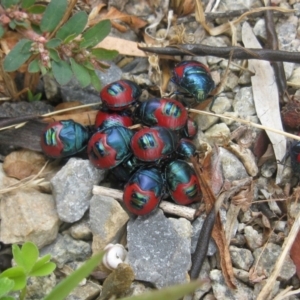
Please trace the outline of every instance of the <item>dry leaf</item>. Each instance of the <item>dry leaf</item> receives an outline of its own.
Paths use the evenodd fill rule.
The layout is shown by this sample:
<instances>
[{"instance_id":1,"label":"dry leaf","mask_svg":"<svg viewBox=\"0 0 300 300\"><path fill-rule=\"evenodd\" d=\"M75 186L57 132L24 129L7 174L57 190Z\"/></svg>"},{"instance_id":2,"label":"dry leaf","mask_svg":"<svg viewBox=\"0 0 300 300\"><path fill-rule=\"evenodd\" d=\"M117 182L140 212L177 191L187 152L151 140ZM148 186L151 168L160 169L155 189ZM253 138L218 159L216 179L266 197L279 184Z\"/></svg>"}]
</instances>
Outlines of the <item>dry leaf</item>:
<instances>
[{"instance_id":1,"label":"dry leaf","mask_svg":"<svg viewBox=\"0 0 300 300\"><path fill-rule=\"evenodd\" d=\"M300 231L299 231L295 239L290 251L290 256L294 263L296 267L296 270L298 278L300 279Z\"/></svg>"},{"instance_id":2,"label":"dry leaf","mask_svg":"<svg viewBox=\"0 0 300 300\"><path fill-rule=\"evenodd\" d=\"M287 83L288 85L293 87L296 88L300 88L300 67L299 67L295 69L294 69L290 78L289 77L289 81Z\"/></svg>"},{"instance_id":3,"label":"dry leaf","mask_svg":"<svg viewBox=\"0 0 300 300\"><path fill-rule=\"evenodd\" d=\"M247 186L236 195L232 197L232 204L239 206L242 210L244 212L245 212L249 209L252 204L252 200L254 195L254 188L253 181L252 181L250 186Z\"/></svg>"},{"instance_id":4,"label":"dry leaf","mask_svg":"<svg viewBox=\"0 0 300 300\"><path fill-rule=\"evenodd\" d=\"M43 121L48 123L56 121L73 119L72 120L81 124L85 126L89 126L95 124L95 119L98 112L98 110L94 110L92 111L76 113L68 113L66 114L48 117L43 118Z\"/></svg>"},{"instance_id":5,"label":"dry leaf","mask_svg":"<svg viewBox=\"0 0 300 300\"><path fill-rule=\"evenodd\" d=\"M225 234L219 213L217 214L215 225L213 229L212 236L218 248L220 256L220 262L223 275L227 285L231 288L236 288L235 281L231 259L229 249L227 245ZM196 158L192 156L191 160L198 178L202 191L204 200L206 205L206 211L209 212L214 207L216 200L215 196L212 191L208 183L210 180L209 172L202 172ZM204 161L204 165L210 164L210 162ZM211 156L207 156L209 161Z\"/></svg>"},{"instance_id":6,"label":"dry leaf","mask_svg":"<svg viewBox=\"0 0 300 300\"><path fill-rule=\"evenodd\" d=\"M251 77L252 87L256 111L262 125L270 127L278 130L283 131L281 121L279 102L279 96L273 69L268 61L261 61L253 59L248 61L249 68L255 75ZM276 158L277 161L281 161L285 155L286 151L286 138L282 135L267 131L270 140L273 145ZM261 48L261 47L254 34L249 24L245 22L242 27L242 38L245 47L250 48ZM277 169L276 184L281 181L283 169L283 165L277 164Z\"/></svg>"},{"instance_id":7,"label":"dry leaf","mask_svg":"<svg viewBox=\"0 0 300 300\"><path fill-rule=\"evenodd\" d=\"M190 14L194 12L195 8L195 2L192 0L171 0L170 2L170 6L174 11L175 14L179 17L185 16Z\"/></svg>"},{"instance_id":8,"label":"dry leaf","mask_svg":"<svg viewBox=\"0 0 300 300\"><path fill-rule=\"evenodd\" d=\"M7 176L19 179L20 180L30 176L38 173L45 164L46 162L45 156L39 153L33 151L27 150L22 150L18 151L15 151L6 156L3 165L3 169Z\"/></svg>"},{"instance_id":9,"label":"dry leaf","mask_svg":"<svg viewBox=\"0 0 300 300\"><path fill-rule=\"evenodd\" d=\"M103 41L99 43L96 47L107 49L112 49L117 51L121 54L125 55L132 56L146 57L147 55L142 51L138 49L138 44L135 42L115 37L113 37L107 36Z\"/></svg>"}]
</instances>

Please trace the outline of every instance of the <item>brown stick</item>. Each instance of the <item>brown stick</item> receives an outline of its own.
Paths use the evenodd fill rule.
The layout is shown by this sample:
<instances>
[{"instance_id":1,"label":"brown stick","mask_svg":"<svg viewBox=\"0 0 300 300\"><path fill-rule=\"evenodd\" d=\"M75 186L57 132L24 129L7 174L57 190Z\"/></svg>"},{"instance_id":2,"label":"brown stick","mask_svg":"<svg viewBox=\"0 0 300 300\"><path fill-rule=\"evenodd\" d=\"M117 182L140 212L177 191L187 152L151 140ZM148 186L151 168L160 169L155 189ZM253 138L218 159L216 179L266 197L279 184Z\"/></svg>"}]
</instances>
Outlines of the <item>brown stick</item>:
<instances>
[{"instance_id":1,"label":"brown stick","mask_svg":"<svg viewBox=\"0 0 300 300\"><path fill-rule=\"evenodd\" d=\"M198 56L211 56L220 57L228 59L232 50L232 59L253 59L273 61L280 61L300 63L300 52L293 52L277 50L265 49L254 49L235 46L233 47L215 47L199 44L185 44L183 45L164 47L145 47L139 46L139 49L148 52L164 55L169 55L173 56L178 55L186 55L186 54Z\"/></svg>"},{"instance_id":2,"label":"brown stick","mask_svg":"<svg viewBox=\"0 0 300 300\"><path fill-rule=\"evenodd\" d=\"M185 218L191 221L194 220L194 217L196 210L192 208L175 204L165 201L161 201L159 207L166 213L174 215ZM123 191L109 188L101 186L94 186L93 189L93 194L95 195L99 195L108 196L113 198L120 202L123 202Z\"/></svg>"}]
</instances>

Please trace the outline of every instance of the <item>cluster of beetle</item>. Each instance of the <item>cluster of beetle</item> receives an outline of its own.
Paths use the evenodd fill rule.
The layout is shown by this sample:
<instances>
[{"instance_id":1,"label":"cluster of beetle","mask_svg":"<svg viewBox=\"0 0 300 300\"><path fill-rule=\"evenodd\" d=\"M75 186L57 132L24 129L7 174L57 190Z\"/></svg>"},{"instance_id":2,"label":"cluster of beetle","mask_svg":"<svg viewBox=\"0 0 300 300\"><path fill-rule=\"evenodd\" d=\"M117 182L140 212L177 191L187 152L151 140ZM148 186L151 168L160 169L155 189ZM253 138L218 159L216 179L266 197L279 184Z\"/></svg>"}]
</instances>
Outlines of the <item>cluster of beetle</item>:
<instances>
[{"instance_id":1,"label":"cluster of beetle","mask_svg":"<svg viewBox=\"0 0 300 300\"><path fill-rule=\"evenodd\" d=\"M144 215L149 213L157 207L161 199L168 194L178 204L187 205L201 198L201 190L194 169L184 160L194 155L196 149L191 139L197 134L197 124L188 117L187 111L183 104L175 99L163 98L155 98L142 102L138 102L142 91L137 84L128 80L119 80L104 87L101 91L102 109L98 112L93 130L71 120L61 121L50 123L44 131L41 140L41 146L44 153L51 158L67 157L83 151L87 148L88 157L92 164L98 168L108 169L121 181L125 182L123 198L126 208L131 212L137 215ZM199 102L204 101L215 86L207 67L196 61L183 61L174 67L172 81L191 95ZM141 130L135 131L129 128L135 123L139 123L145 126Z\"/></svg>"}]
</instances>

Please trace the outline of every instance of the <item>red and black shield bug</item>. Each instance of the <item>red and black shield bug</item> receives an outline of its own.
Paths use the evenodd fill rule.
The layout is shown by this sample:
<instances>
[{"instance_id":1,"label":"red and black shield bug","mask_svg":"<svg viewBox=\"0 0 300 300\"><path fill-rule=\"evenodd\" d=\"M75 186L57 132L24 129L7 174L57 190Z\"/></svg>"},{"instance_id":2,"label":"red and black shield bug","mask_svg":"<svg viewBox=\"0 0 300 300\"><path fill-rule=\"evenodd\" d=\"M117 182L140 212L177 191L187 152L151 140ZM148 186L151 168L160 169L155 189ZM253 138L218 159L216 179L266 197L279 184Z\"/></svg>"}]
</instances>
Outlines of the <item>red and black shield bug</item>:
<instances>
[{"instance_id":1,"label":"red and black shield bug","mask_svg":"<svg viewBox=\"0 0 300 300\"><path fill-rule=\"evenodd\" d=\"M164 185L162 177L161 172L158 168L152 167L146 167L138 170L134 173L125 186L123 196L123 200L124 204L129 211L136 215L145 215L151 212L156 209L161 200Z\"/></svg>"}]
</instances>

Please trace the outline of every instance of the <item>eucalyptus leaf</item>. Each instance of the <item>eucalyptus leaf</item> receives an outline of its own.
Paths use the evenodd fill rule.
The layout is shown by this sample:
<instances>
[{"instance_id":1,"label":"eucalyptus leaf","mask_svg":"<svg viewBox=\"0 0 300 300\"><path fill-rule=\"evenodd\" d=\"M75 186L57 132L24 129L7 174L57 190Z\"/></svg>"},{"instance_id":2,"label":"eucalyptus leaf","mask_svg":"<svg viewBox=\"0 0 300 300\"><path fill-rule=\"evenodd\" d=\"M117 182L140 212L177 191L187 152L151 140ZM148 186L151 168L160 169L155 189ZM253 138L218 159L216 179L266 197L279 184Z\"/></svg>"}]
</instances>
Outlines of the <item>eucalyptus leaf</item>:
<instances>
[{"instance_id":1,"label":"eucalyptus leaf","mask_svg":"<svg viewBox=\"0 0 300 300\"><path fill-rule=\"evenodd\" d=\"M101 82L95 70L89 70L89 72L91 79L91 83L94 88L99 92L101 90L102 86Z\"/></svg>"},{"instance_id":2,"label":"eucalyptus leaf","mask_svg":"<svg viewBox=\"0 0 300 300\"><path fill-rule=\"evenodd\" d=\"M14 281L6 277L0 279L0 297L1 297L5 295L13 289L14 285Z\"/></svg>"},{"instance_id":3,"label":"eucalyptus leaf","mask_svg":"<svg viewBox=\"0 0 300 300\"><path fill-rule=\"evenodd\" d=\"M91 52L97 59L102 60L111 60L115 58L119 54L118 51L114 50L110 50L101 48L94 48L96 49L92 49Z\"/></svg>"},{"instance_id":4,"label":"eucalyptus leaf","mask_svg":"<svg viewBox=\"0 0 300 300\"><path fill-rule=\"evenodd\" d=\"M27 61L31 55L30 49L31 47L32 41L31 41L27 39L21 39L15 46L8 54L5 58L3 62L3 67L6 72L10 72L15 71Z\"/></svg>"},{"instance_id":5,"label":"eucalyptus leaf","mask_svg":"<svg viewBox=\"0 0 300 300\"><path fill-rule=\"evenodd\" d=\"M92 257L87 261L79 268L70 275L60 282L43 300L64 300L74 288L78 285L81 280L85 278L92 272L102 259L104 253L102 252L97 254Z\"/></svg>"},{"instance_id":6,"label":"eucalyptus leaf","mask_svg":"<svg viewBox=\"0 0 300 300\"><path fill-rule=\"evenodd\" d=\"M79 64L72 58L70 59L71 65L71 67L75 76L79 82L82 87L86 87L87 86L91 83L91 79L89 73L89 71L83 66Z\"/></svg>"},{"instance_id":7,"label":"eucalyptus leaf","mask_svg":"<svg viewBox=\"0 0 300 300\"><path fill-rule=\"evenodd\" d=\"M81 48L90 48L95 46L105 38L109 33L111 29L111 24L109 20L103 20L98 23L83 33L82 38L80 45Z\"/></svg>"},{"instance_id":8,"label":"eucalyptus leaf","mask_svg":"<svg viewBox=\"0 0 300 300\"><path fill-rule=\"evenodd\" d=\"M68 1L66 0L52 0L47 6L42 18L40 26L42 32L52 32L56 27L59 23L64 15L67 9Z\"/></svg>"},{"instance_id":9,"label":"eucalyptus leaf","mask_svg":"<svg viewBox=\"0 0 300 300\"><path fill-rule=\"evenodd\" d=\"M35 73L40 72L39 60L37 59L35 59L29 63L28 70L29 73Z\"/></svg>"},{"instance_id":10,"label":"eucalyptus leaf","mask_svg":"<svg viewBox=\"0 0 300 300\"><path fill-rule=\"evenodd\" d=\"M2 25L0 25L0 39L2 37L5 31Z\"/></svg>"},{"instance_id":11,"label":"eucalyptus leaf","mask_svg":"<svg viewBox=\"0 0 300 300\"><path fill-rule=\"evenodd\" d=\"M35 2L35 0L22 0L21 3L21 7L24 9L26 9L33 5Z\"/></svg>"},{"instance_id":12,"label":"eucalyptus leaf","mask_svg":"<svg viewBox=\"0 0 300 300\"><path fill-rule=\"evenodd\" d=\"M57 38L55 38L50 40L46 43L46 47L49 48L54 48L58 47L61 43L61 40Z\"/></svg>"},{"instance_id":13,"label":"eucalyptus leaf","mask_svg":"<svg viewBox=\"0 0 300 300\"><path fill-rule=\"evenodd\" d=\"M8 8L14 5L18 4L19 0L2 0L1 3L2 6L7 9Z\"/></svg>"},{"instance_id":14,"label":"eucalyptus leaf","mask_svg":"<svg viewBox=\"0 0 300 300\"><path fill-rule=\"evenodd\" d=\"M80 34L81 34L85 27L87 23L88 19L88 15L84 11L80 11L72 16L56 33L56 37L62 40L64 40L72 35L73 39Z\"/></svg>"},{"instance_id":15,"label":"eucalyptus leaf","mask_svg":"<svg viewBox=\"0 0 300 300\"><path fill-rule=\"evenodd\" d=\"M45 5L37 4L38 5L34 5L28 8L27 11L28 12L34 14L41 14L45 12L46 8L46 6Z\"/></svg>"},{"instance_id":16,"label":"eucalyptus leaf","mask_svg":"<svg viewBox=\"0 0 300 300\"><path fill-rule=\"evenodd\" d=\"M2 278L6 277L14 281L14 286L12 290L18 290L23 289L26 285L26 276L24 268L20 266L15 266L4 271L0 274L0 278Z\"/></svg>"},{"instance_id":17,"label":"eucalyptus leaf","mask_svg":"<svg viewBox=\"0 0 300 300\"><path fill-rule=\"evenodd\" d=\"M70 65L66 62L61 60L57 62L56 61L52 61L52 70L54 77L57 81L59 84L64 85L68 83L71 79L73 75Z\"/></svg>"}]
</instances>

